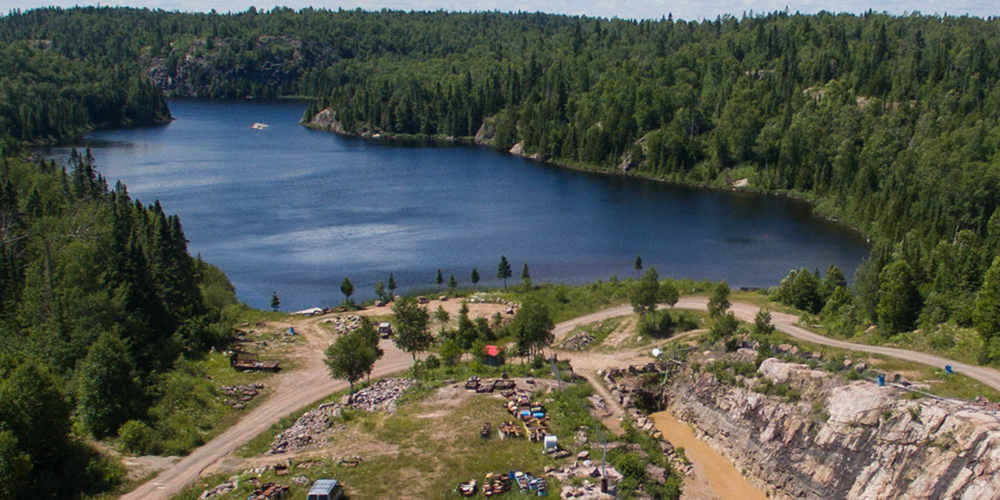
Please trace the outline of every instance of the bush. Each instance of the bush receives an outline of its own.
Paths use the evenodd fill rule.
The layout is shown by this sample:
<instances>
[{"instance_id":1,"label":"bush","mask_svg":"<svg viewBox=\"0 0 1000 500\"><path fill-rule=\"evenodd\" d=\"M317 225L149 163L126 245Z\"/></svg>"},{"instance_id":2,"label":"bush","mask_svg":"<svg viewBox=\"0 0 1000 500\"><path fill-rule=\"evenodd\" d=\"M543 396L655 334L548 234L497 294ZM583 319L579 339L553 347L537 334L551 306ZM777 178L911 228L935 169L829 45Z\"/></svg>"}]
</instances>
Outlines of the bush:
<instances>
[{"instance_id":1,"label":"bush","mask_svg":"<svg viewBox=\"0 0 1000 500\"><path fill-rule=\"evenodd\" d=\"M638 327L638 334L643 337L660 338L666 338L670 336L675 325L673 318L668 310L659 310L641 317Z\"/></svg>"},{"instance_id":2,"label":"bush","mask_svg":"<svg viewBox=\"0 0 1000 500\"><path fill-rule=\"evenodd\" d=\"M431 353L423 362L424 367L430 370L438 369L441 365L441 362L439 358Z\"/></svg>"},{"instance_id":3,"label":"bush","mask_svg":"<svg viewBox=\"0 0 1000 500\"><path fill-rule=\"evenodd\" d=\"M142 455L157 454L159 446L153 431L146 423L136 420L130 420L121 426L118 430L118 444L120 448L128 453L135 455Z\"/></svg>"}]
</instances>

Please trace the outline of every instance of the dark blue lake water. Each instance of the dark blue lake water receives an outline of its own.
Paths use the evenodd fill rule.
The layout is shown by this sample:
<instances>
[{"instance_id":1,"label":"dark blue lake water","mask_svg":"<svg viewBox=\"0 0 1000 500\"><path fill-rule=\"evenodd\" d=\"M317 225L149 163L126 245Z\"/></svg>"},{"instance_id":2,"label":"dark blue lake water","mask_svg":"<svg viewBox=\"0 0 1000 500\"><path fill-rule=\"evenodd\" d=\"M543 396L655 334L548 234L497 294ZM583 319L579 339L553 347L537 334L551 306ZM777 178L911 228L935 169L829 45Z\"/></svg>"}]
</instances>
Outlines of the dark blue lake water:
<instances>
[{"instance_id":1,"label":"dark blue lake water","mask_svg":"<svg viewBox=\"0 0 1000 500\"><path fill-rule=\"evenodd\" d=\"M393 271L402 291L433 286L437 268L468 286L471 269L477 266L486 285L500 283L494 277L501 254L510 259L517 282L523 263L528 262L534 281L581 283L617 276L634 276L633 264L636 254L665 276L728 281L734 287L776 285L791 268L840 266L850 276L868 252L863 239L845 227L812 217L808 204L784 198L682 187L624 177L583 173L548 166L484 148L464 146L424 146L349 138L302 128L298 123L306 105L295 102L259 103L174 100L170 104L176 121L161 127L88 134L100 171L112 181L122 179L132 195L148 203L159 198L167 212L180 214L192 252L221 267L236 286L240 299L255 307L267 307L272 291L278 291L285 311L340 303L340 281L350 276L360 298L372 297L372 285ZM64 158L68 148L52 148L42 153ZM254 121L269 124L267 130L251 130Z\"/></svg>"}]
</instances>

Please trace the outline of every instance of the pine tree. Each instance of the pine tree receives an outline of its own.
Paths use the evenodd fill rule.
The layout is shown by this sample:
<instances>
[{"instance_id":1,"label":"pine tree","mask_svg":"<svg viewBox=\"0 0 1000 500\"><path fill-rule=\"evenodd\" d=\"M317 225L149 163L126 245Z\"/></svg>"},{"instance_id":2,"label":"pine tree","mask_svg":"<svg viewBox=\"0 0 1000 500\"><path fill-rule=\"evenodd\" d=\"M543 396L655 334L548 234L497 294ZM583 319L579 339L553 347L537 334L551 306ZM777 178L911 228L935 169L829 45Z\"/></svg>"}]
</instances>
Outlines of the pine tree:
<instances>
[{"instance_id":1,"label":"pine tree","mask_svg":"<svg viewBox=\"0 0 1000 500\"><path fill-rule=\"evenodd\" d=\"M345 277L340 287L341 292L344 294L347 301L350 301L350 297L354 292L354 287L349 278Z\"/></svg>"},{"instance_id":2,"label":"pine tree","mask_svg":"<svg viewBox=\"0 0 1000 500\"><path fill-rule=\"evenodd\" d=\"M506 283L506 279L512 277L512 270L510 265L506 257L502 255L498 267L496 277L503 280L505 291L507 288Z\"/></svg>"},{"instance_id":3,"label":"pine tree","mask_svg":"<svg viewBox=\"0 0 1000 500\"><path fill-rule=\"evenodd\" d=\"M457 280L453 274L451 274L447 283L448 286L450 290L454 291L458 284Z\"/></svg>"},{"instance_id":4,"label":"pine tree","mask_svg":"<svg viewBox=\"0 0 1000 500\"><path fill-rule=\"evenodd\" d=\"M276 312L280 309L280 306L281 302L279 296L278 296L276 291L274 291L271 298L270 303L270 305L273 311Z\"/></svg>"},{"instance_id":5,"label":"pine tree","mask_svg":"<svg viewBox=\"0 0 1000 500\"><path fill-rule=\"evenodd\" d=\"M639 279L640 273L640 272L643 268L643 263L642 259L640 255L637 255L634 263L634 267L637 274L637 280Z\"/></svg>"},{"instance_id":6,"label":"pine tree","mask_svg":"<svg viewBox=\"0 0 1000 500\"><path fill-rule=\"evenodd\" d=\"M476 288L477 288L478 283L480 280L480 276L477 268L474 268L471 273L470 280L473 284L475 289Z\"/></svg>"},{"instance_id":7,"label":"pine tree","mask_svg":"<svg viewBox=\"0 0 1000 500\"><path fill-rule=\"evenodd\" d=\"M438 287L439 291L440 290L442 285L444 282L443 274L440 268L437 271L435 282Z\"/></svg>"}]
</instances>

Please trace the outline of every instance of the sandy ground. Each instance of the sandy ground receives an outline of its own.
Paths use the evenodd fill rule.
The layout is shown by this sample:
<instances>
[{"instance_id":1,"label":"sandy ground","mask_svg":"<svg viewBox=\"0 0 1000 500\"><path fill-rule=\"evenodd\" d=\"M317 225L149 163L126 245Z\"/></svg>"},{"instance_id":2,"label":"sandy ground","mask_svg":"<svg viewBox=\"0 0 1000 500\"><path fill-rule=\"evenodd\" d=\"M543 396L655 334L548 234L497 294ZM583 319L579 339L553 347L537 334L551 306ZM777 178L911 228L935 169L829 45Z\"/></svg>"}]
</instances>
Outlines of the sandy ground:
<instances>
[{"instance_id":1,"label":"sandy ground","mask_svg":"<svg viewBox=\"0 0 1000 500\"><path fill-rule=\"evenodd\" d=\"M694 467L695 474L685 478L682 498L704 500L766 500L767 496L758 490L738 472L730 461L696 437L690 427L677 421L669 412L659 412L650 415L655 426L674 447L684 447L685 455Z\"/></svg>"},{"instance_id":2,"label":"sandy ground","mask_svg":"<svg viewBox=\"0 0 1000 500\"><path fill-rule=\"evenodd\" d=\"M470 319L474 320L478 318L490 319L495 313L499 312L503 315L507 306L503 304L489 303L467 303ZM431 314L437 311L438 307L442 307L452 318L453 323L463 302L459 299L451 299L443 301L434 298L424 305ZM388 316L392 315L391 304L379 307L370 307L362 311L342 313L336 313L328 316L344 316L354 314L361 316Z\"/></svg>"}]
</instances>

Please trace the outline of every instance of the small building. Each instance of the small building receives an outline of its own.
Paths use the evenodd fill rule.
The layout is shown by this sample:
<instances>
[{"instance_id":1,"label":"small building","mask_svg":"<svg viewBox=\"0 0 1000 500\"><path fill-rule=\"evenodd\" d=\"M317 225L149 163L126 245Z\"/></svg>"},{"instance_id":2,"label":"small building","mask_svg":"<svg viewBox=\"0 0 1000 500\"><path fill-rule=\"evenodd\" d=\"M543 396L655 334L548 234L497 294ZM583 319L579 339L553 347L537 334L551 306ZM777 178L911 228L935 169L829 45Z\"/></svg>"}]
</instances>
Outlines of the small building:
<instances>
[{"instance_id":1,"label":"small building","mask_svg":"<svg viewBox=\"0 0 1000 500\"><path fill-rule=\"evenodd\" d=\"M392 330L391 323L387 322L380 322L378 328L378 332L383 339L389 338L393 334Z\"/></svg>"},{"instance_id":2,"label":"small building","mask_svg":"<svg viewBox=\"0 0 1000 500\"><path fill-rule=\"evenodd\" d=\"M343 487L336 479L319 479L314 483L307 496L307 500L337 500L343 497Z\"/></svg>"},{"instance_id":3,"label":"small building","mask_svg":"<svg viewBox=\"0 0 1000 500\"><path fill-rule=\"evenodd\" d=\"M486 345L484 349L485 358L484 362L487 366L498 367L504 364L504 360L501 356L501 349L495 345Z\"/></svg>"}]
</instances>

